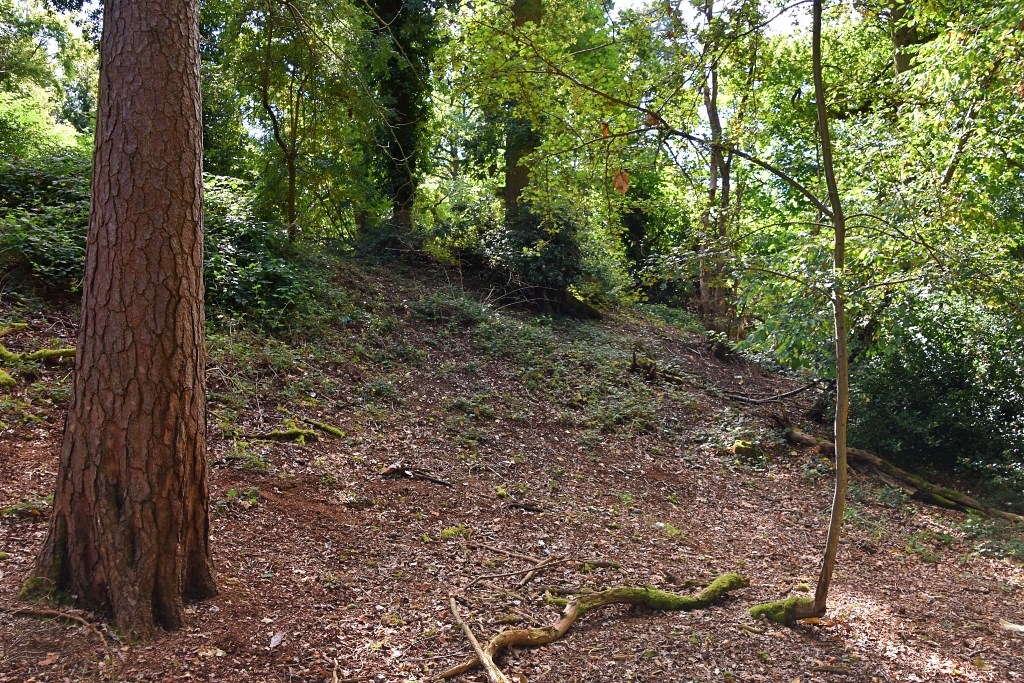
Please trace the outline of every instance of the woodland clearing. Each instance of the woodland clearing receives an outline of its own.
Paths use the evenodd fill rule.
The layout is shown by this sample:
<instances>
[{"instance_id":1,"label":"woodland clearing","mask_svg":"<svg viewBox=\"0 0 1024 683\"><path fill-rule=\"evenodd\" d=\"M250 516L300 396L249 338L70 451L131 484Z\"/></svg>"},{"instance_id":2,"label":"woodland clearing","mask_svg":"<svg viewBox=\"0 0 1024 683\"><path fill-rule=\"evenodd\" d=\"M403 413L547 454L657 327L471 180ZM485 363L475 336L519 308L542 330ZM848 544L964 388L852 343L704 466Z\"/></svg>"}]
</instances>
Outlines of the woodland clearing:
<instances>
[{"instance_id":1,"label":"woodland clearing","mask_svg":"<svg viewBox=\"0 0 1024 683\"><path fill-rule=\"evenodd\" d=\"M550 598L615 586L650 586L689 595L725 572L739 572L752 584L705 609L677 613L613 605L585 615L555 644L506 652L496 662L513 681L1024 681L1024 637L1000 625L1024 623L1024 537L1006 522L920 504L870 475L853 473L837 573L826 617L789 628L753 621L746 611L756 603L811 592L830 511L830 462L785 441L769 415L779 407L729 400L727 393L765 398L805 385L740 356L718 357L704 335L659 319L654 308L612 312L601 321L569 321L502 309L452 286L442 271L383 269L353 263L338 268L336 284L355 294L361 315L311 340L273 340L230 329L208 335L209 448L214 557L220 595L190 607L186 628L139 643L124 642L91 613L61 608L100 626L108 643L81 624L22 614L0 613L0 681L426 681L471 656L470 646L453 622L448 595L457 596L462 617L481 641L503 628L544 626L561 611ZM42 541L59 453L71 363L24 362L10 369L19 387L0 397L0 604L15 609L45 608L17 597ZM3 341L14 353L73 344L76 318L67 311L17 312L29 325ZM685 378L683 384L652 380L629 370L634 349ZM784 400L795 422L815 401L813 390ZM300 442L254 438L295 429L310 430ZM479 668L453 680L487 680ZM828 427L803 421L802 430L826 434ZM731 448L738 440L757 446L745 455ZM526 583L527 569L546 564Z\"/></svg>"}]
</instances>

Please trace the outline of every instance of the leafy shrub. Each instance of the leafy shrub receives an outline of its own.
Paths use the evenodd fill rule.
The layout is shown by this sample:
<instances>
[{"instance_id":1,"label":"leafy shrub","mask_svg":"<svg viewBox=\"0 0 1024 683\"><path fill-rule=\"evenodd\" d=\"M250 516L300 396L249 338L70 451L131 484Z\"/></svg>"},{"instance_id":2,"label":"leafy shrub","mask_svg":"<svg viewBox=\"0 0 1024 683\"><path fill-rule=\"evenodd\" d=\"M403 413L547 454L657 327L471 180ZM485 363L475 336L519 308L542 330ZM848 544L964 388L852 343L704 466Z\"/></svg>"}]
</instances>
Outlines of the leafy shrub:
<instances>
[{"instance_id":1,"label":"leafy shrub","mask_svg":"<svg viewBox=\"0 0 1024 683\"><path fill-rule=\"evenodd\" d=\"M454 322L469 327L479 323L486 318L486 308L478 302L462 296L450 296L437 292L433 292L421 300L411 303L410 307L417 316L425 320L440 322Z\"/></svg>"},{"instance_id":2,"label":"leafy shrub","mask_svg":"<svg viewBox=\"0 0 1024 683\"><path fill-rule=\"evenodd\" d=\"M576 283L583 273L582 264L583 259L579 241L579 227L565 211L558 210L549 215L544 216L523 207L503 228L491 231L484 241L484 253L493 264L510 272L514 277L525 285L550 289L563 289Z\"/></svg>"},{"instance_id":3,"label":"leafy shrub","mask_svg":"<svg viewBox=\"0 0 1024 683\"><path fill-rule=\"evenodd\" d=\"M298 253L288 242L284 226L258 219L254 196L239 179L207 175L205 179L205 265L206 299L211 318L241 316L268 328L312 326L325 316L338 314L317 262ZM41 156L25 159L0 157L0 267L12 274L15 282L51 295L76 291L83 276L89 209L89 159L85 154L69 152L61 155Z\"/></svg>"},{"instance_id":4,"label":"leafy shrub","mask_svg":"<svg viewBox=\"0 0 1024 683\"><path fill-rule=\"evenodd\" d=\"M0 267L14 274L16 280L38 287L49 293L75 291L82 280L89 209L89 157L83 153L70 151L63 154L46 155L23 159L0 156Z\"/></svg>"},{"instance_id":5,"label":"leafy shrub","mask_svg":"<svg viewBox=\"0 0 1024 683\"><path fill-rule=\"evenodd\" d=\"M1018 489L1024 480L1024 389L1019 378L1024 374L1024 346L1021 332L1012 320L998 318L981 307L959 299L926 294L892 307L884 336L874 354L857 365L852 377L851 438L853 444L887 453L912 466L948 469L1000 480Z\"/></svg>"},{"instance_id":6,"label":"leafy shrub","mask_svg":"<svg viewBox=\"0 0 1024 683\"><path fill-rule=\"evenodd\" d=\"M301 257L288 242L286 228L278 223L258 220L254 195L245 188L245 181L233 178L207 175L205 181L205 237L204 254L206 281L206 302L215 317L237 314L270 328L293 327L319 312L321 302L326 295L326 289L313 272L316 264Z\"/></svg>"}]
</instances>

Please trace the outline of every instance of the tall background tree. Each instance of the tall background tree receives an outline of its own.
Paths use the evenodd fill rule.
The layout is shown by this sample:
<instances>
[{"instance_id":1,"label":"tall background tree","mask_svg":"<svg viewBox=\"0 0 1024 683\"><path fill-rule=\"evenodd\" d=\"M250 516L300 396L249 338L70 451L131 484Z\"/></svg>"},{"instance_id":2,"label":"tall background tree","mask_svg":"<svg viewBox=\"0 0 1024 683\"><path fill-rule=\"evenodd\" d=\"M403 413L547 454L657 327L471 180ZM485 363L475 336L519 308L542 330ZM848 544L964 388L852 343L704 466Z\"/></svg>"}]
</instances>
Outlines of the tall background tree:
<instances>
[{"instance_id":1,"label":"tall background tree","mask_svg":"<svg viewBox=\"0 0 1024 683\"><path fill-rule=\"evenodd\" d=\"M75 376L48 533L27 588L76 595L81 604L107 612L124 631L145 637L158 626L173 630L183 625L185 600L201 600L216 594L210 551L206 452L205 369L203 278L202 142L198 5L194 0L107 0L104 10L99 96L89 230Z\"/></svg>"}]
</instances>

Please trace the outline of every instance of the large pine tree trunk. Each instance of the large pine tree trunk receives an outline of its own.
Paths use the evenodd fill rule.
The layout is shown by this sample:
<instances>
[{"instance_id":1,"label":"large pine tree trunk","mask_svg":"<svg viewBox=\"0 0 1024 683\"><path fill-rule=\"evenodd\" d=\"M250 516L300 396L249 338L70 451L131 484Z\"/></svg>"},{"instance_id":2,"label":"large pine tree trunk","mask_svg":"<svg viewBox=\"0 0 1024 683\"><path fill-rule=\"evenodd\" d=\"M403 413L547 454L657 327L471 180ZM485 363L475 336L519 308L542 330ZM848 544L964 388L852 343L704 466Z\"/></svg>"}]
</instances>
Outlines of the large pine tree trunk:
<instances>
[{"instance_id":1,"label":"large pine tree trunk","mask_svg":"<svg viewBox=\"0 0 1024 683\"><path fill-rule=\"evenodd\" d=\"M124 631L145 637L158 625L170 629L182 626L185 599L202 599L216 594L210 554L205 426L202 194L202 145L198 11L197 0L106 0L101 48L101 74L85 276L74 385L61 454L49 532L28 586L66 591L84 605L105 610Z\"/></svg>"}]
</instances>

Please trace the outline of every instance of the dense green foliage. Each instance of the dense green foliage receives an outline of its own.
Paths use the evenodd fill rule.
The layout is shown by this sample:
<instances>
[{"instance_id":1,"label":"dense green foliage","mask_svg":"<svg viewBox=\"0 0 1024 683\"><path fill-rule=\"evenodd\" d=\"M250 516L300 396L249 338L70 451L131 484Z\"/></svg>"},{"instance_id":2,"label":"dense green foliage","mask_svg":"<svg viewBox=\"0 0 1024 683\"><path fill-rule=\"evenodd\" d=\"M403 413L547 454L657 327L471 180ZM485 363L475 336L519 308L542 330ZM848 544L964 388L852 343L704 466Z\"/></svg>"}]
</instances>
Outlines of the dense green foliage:
<instances>
[{"instance_id":1,"label":"dense green foliage","mask_svg":"<svg viewBox=\"0 0 1024 683\"><path fill-rule=\"evenodd\" d=\"M810 377L828 379L835 373L829 298L840 283L849 298L853 442L917 465L1018 482L1024 477L1024 411L1019 379L1024 360L1024 148L1023 144L1024 8L1020 2L826 3L824 80L840 195L849 217L845 270L835 274L810 60L805 6L746 0L638 3L620 11L595 0L546 0L535 3L314 0L278 4L216 0L202 4L204 127L207 180L207 287L213 321L245 319L267 328L307 326L332 315L331 263L349 249L386 261L397 256L434 261L500 285L500 296L522 299L568 293L604 306L656 303L699 313L722 339ZM34 0L0 0L0 245L7 286L50 294L73 291L79 281L88 202L88 148L96 75L93 22L69 5L63 14ZM517 212L506 216L508 182L517 167L529 171Z\"/></svg>"}]
</instances>

